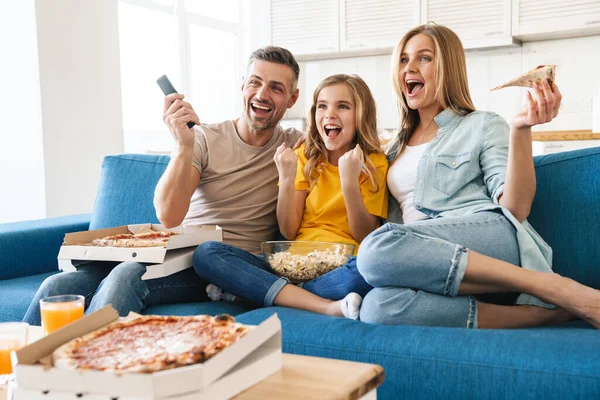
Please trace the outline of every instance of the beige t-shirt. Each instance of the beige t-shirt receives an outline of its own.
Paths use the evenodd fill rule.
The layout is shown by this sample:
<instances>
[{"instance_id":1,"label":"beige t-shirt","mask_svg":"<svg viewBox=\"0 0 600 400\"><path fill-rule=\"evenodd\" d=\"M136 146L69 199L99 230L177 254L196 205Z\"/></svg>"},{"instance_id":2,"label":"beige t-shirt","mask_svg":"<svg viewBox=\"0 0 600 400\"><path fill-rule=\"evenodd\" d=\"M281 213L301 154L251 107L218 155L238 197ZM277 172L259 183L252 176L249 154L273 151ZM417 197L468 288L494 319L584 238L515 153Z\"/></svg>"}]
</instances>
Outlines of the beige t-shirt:
<instances>
[{"instance_id":1,"label":"beige t-shirt","mask_svg":"<svg viewBox=\"0 0 600 400\"><path fill-rule=\"evenodd\" d=\"M271 140L263 147L251 146L242 141L237 132L233 121L226 121L215 124L202 124L194 128L196 140L193 158L193 164L201 174L200 182L192 197L190 207L182 224L219 225L223 230L224 242L257 254L261 254L260 241L274 240L278 227L276 213L278 190L278 173L273 158L277 147L285 141L288 147L292 147L303 133L293 128L284 129L278 125Z\"/></svg>"}]
</instances>

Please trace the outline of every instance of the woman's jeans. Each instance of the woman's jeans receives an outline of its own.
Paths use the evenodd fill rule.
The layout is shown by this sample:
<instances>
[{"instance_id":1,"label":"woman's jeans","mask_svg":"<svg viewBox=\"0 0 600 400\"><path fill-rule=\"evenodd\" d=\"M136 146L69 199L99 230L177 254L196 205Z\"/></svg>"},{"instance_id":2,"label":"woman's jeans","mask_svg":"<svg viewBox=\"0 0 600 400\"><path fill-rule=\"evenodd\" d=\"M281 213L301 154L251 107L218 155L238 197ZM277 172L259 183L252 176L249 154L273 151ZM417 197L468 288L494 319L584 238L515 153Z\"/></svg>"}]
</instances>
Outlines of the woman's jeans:
<instances>
[{"instance_id":1,"label":"woman's jeans","mask_svg":"<svg viewBox=\"0 0 600 400\"><path fill-rule=\"evenodd\" d=\"M23 320L33 325L41 325L39 299L50 296L68 294L77 294L85 297L86 313L90 313L110 304L118 311L121 316L125 316L131 311L140 313L146 308L153 305L189 302L201 302L209 300L205 290L207 283L198 277L192 267L167 277L149 280L141 280L142 275L146 272L145 264L130 262L119 263L95 261L79 266L77 271L59 273L48 278L41 285L27 311Z\"/></svg>"},{"instance_id":2,"label":"woman's jeans","mask_svg":"<svg viewBox=\"0 0 600 400\"><path fill-rule=\"evenodd\" d=\"M289 281L274 274L269 265L262 257L230 245L218 242L207 242L200 245L194 253L194 268L200 277L214 284L223 290L244 299L260 305L272 306L278 294ZM355 292L363 296L371 289L356 269L356 258L352 257L345 265L310 281L299 285L304 289L321 297L333 300L340 300L350 293Z\"/></svg>"},{"instance_id":3,"label":"woman's jeans","mask_svg":"<svg viewBox=\"0 0 600 400\"><path fill-rule=\"evenodd\" d=\"M362 243L359 249L357 260L358 271L374 289L367 294L361 306L360 319L368 323L459 327L477 328L477 309L475 296L457 296L466 269L469 250L516 265L521 265L515 227L499 212L481 212L458 218L442 218L421 221L406 225L388 223L370 234ZM483 296L477 298L485 301Z\"/></svg>"}]
</instances>

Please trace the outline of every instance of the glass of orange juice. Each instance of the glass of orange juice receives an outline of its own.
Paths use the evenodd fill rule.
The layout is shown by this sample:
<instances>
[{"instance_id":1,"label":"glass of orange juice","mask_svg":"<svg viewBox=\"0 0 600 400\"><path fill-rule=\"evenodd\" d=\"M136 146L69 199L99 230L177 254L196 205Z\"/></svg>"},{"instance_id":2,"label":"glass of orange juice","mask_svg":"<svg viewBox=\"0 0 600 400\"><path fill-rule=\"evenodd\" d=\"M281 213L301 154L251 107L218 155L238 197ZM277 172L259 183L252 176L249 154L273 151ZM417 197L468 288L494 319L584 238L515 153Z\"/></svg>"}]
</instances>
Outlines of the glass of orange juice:
<instances>
[{"instance_id":1,"label":"glass of orange juice","mask_svg":"<svg viewBox=\"0 0 600 400\"><path fill-rule=\"evenodd\" d=\"M12 369L10 355L11 350L17 350L26 345L27 337L28 324L23 322L9 322L7 323L0 323L0 375L5 374L12 374Z\"/></svg>"},{"instance_id":2,"label":"glass of orange juice","mask_svg":"<svg viewBox=\"0 0 600 400\"><path fill-rule=\"evenodd\" d=\"M60 295L58 296L47 297L40 300L41 317L43 330L45 335L49 334L70 323L84 316L84 306L85 298L80 295Z\"/></svg>"}]
</instances>

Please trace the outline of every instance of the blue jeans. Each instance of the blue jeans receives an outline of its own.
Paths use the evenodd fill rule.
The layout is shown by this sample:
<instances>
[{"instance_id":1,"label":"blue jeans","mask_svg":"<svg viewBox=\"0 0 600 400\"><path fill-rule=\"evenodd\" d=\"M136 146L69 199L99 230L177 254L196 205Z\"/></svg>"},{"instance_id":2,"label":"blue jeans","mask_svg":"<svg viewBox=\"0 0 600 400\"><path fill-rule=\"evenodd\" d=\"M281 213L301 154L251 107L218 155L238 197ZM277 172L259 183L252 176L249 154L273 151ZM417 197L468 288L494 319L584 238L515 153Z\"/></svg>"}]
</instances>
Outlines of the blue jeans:
<instances>
[{"instance_id":1,"label":"blue jeans","mask_svg":"<svg viewBox=\"0 0 600 400\"><path fill-rule=\"evenodd\" d=\"M494 212L481 212L458 218L443 218L427 220L405 225L389 223L372 232L362 243L358 253L357 266L366 281L375 288L364 297L359 318L368 323L460 327L477 328L477 324L476 296L457 296L466 269L469 249L490 257L505 261L515 265L521 265L515 227L501 214ZM486 297L477 297L485 302Z\"/></svg>"},{"instance_id":2,"label":"blue jeans","mask_svg":"<svg viewBox=\"0 0 600 400\"><path fill-rule=\"evenodd\" d=\"M86 313L90 313L110 304L118 311L121 316L125 316L131 311L140 313L146 308L153 305L186 302L200 302L209 300L205 291L207 283L198 277L192 268L187 269L163 278L142 281L141 277L147 269L144 264L133 262L101 262L95 261L80 266L76 272L64 272L51 276L44 281L38 290L24 317L23 321L33 325L41 325L39 300L45 297L64 294L77 294L85 297Z\"/></svg>"},{"instance_id":3,"label":"blue jeans","mask_svg":"<svg viewBox=\"0 0 600 400\"><path fill-rule=\"evenodd\" d=\"M233 246L218 242L205 242L198 247L194 254L194 268L199 276L216 285L225 291L257 304L271 307L277 295L289 281L272 273L269 265L261 256L255 255ZM345 265L319 277L299 285L304 289L321 297L333 300L340 300L350 293L355 292L363 296L373 288L366 283L356 269L356 258L352 257Z\"/></svg>"}]
</instances>

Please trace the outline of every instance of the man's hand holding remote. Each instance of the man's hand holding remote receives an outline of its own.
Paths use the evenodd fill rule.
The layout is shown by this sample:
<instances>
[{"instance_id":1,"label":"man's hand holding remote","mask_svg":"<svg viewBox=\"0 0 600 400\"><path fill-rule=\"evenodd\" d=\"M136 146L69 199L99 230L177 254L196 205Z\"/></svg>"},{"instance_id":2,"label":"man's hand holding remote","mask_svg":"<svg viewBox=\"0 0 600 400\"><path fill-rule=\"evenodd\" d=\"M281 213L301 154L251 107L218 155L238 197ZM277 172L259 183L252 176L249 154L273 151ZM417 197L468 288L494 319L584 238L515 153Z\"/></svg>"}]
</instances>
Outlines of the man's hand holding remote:
<instances>
[{"instance_id":1,"label":"man's hand holding remote","mask_svg":"<svg viewBox=\"0 0 600 400\"><path fill-rule=\"evenodd\" d=\"M177 93L173 93L166 96L164 102L164 109L163 120L168 127L174 139L179 150L193 151L195 138L194 131L188 125L200 124L199 120L190 103L184 101L184 95Z\"/></svg>"}]
</instances>

